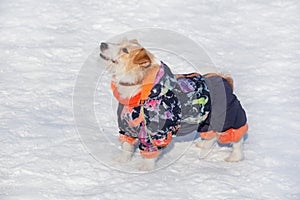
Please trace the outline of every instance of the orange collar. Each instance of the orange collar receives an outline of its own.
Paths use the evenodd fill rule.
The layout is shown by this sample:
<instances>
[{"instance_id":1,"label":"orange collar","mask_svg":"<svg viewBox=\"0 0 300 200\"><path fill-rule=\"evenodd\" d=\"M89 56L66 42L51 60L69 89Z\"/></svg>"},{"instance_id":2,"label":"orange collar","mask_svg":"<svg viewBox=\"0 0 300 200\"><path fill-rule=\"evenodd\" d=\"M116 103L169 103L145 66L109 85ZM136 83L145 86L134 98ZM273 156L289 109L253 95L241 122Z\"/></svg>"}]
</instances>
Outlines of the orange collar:
<instances>
[{"instance_id":1,"label":"orange collar","mask_svg":"<svg viewBox=\"0 0 300 200\"><path fill-rule=\"evenodd\" d=\"M113 81L111 81L111 87L113 91L113 93L115 97L121 104L126 105L131 107L135 107L140 105L140 102L146 100L150 94L155 82L156 76L160 68L160 67L158 64L157 66L153 66L153 68L148 71L142 83L142 87L141 91L136 94L136 95L129 98L122 98L117 88L117 84Z\"/></svg>"}]
</instances>

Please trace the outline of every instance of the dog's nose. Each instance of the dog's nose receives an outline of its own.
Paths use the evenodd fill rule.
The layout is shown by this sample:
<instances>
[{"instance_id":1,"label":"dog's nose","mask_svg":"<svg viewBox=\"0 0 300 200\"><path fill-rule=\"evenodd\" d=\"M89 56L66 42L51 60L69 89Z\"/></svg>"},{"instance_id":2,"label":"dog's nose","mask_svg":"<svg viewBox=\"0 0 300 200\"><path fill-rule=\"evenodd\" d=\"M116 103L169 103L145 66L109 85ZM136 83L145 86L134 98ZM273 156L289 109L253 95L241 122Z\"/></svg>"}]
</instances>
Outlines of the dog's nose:
<instances>
[{"instance_id":1,"label":"dog's nose","mask_svg":"<svg viewBox=\"0 0 300 200\"><path fill-rule=\"evenodd\" d=\"M106 43L101 43L100 46L100 50L103 51L107 49L108 49L108 44Z\"/></svg>"}]
</instances>

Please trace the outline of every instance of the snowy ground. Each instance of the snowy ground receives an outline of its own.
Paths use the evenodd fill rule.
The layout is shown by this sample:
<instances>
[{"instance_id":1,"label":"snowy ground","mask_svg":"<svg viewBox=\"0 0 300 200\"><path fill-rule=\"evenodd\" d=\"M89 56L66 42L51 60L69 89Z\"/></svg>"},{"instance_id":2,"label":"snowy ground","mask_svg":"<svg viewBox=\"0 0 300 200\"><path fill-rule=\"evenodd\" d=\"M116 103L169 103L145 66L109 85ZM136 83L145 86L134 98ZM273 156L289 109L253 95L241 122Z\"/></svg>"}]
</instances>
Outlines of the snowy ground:
<instances>
[{"instance_id":1,"label":"snowy ground","mask_svg":"<svg viewBox=\"0 0 300 200\"><path fill-rule=\"evenodd\" d=\"M64 0L60 1L26 0L1 0L0 5L0 177L0 199L38 199L192 199L300 199L300 151L299 147L300 117L300 33L300 3L296 1L185 1L178 0L156 1L135 0L131 1L98 1ZM238 163L226 163L221 160L228 152L227 148L215 148L213 153L203 160L198 159L198 150L192 146L183 157L168 167L149 174L130 174L108 168L93 158L84 147L76 131L73 117L72 96L76 78L85 60L102 41L116 34L139 27L159 27L176 31L202 44L218 67L232 75L235 80L237 93L247 111L250 125L249 137L245 144L245 160ZM111 135L116 122L108 120L107 127L111 126ZM174 148L175 154L183 143L178 143ZM102 149L104 155L108 149Z\"/></svg>"}]
</instances>

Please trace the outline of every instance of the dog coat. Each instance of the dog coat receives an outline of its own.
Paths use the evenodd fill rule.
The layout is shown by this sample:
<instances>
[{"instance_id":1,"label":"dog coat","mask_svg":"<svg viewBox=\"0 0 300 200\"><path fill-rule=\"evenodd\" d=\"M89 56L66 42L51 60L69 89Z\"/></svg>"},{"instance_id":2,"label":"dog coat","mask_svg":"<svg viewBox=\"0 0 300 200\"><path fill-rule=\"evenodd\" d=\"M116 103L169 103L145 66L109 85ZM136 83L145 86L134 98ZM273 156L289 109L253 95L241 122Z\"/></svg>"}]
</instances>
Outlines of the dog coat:
<instances>
[{"instance_id":1,"label":"dog coat","mask_svg":"<svg viewBox=\"0 0 300 200\"><path fill-rule=\"evenodd\" d=\"M243 110L239 102L226 83L225 79L219 78L206 78L197 73L174 75L166 64L161 62L160 68L154 73L152 78L143 84L141 92L128 99L122 99L118 93L114 82L112 82L113 95L118 99L119 103L117 112L120 137L118 138L121 142L125 141L134 144L139 143L139 147L140 151L144 157L154 157L158 155L160 150L165 147L171 142L172 136L181 136L192 132L196 130L200 132L212 130L219 131L223 131L236 126L241 126L245 124L243 120L237 124L232 119L238 117L234 115L226 115L226 110L235 111ZM225 96L219 96L218 87L225 83L223 87ZM213 88L217 88L214 92L210 92L209 85ZM220 124L217 123L221 117L224 123ZM220 104L222 108L218 108L219 103L223 101L226 103ZM215 110L210 106L215 104ZM211 116L211 112L216 114Z\"/></svg>"},{"instance_id":2,"label":"dog coat","mask_svg":"<svg viewBox=\"0 0 300 200\"><path fill-rule=\"evenodd\" d=\"M166 146L171 141L171 137L177 135L177 132L182 135L194 131L188 128L190 123L197 126L200 124L207 118L210 110L210 102L209 91L203 77L199 74L178 75L176 78L171 72L167 65L162 62L160 67L157 73L148 96L140 97L144 94L138 94L126 101L118 95L115 87L113 86L114 95L120 101L117 112L120 134L133 138L138 138L140 143L139 147L141 151L150 152L158 151ZM125 138L124 136L120 136L121 140ZM177 131L182 127L181 132Z\"/></svg>"}]
</instances>

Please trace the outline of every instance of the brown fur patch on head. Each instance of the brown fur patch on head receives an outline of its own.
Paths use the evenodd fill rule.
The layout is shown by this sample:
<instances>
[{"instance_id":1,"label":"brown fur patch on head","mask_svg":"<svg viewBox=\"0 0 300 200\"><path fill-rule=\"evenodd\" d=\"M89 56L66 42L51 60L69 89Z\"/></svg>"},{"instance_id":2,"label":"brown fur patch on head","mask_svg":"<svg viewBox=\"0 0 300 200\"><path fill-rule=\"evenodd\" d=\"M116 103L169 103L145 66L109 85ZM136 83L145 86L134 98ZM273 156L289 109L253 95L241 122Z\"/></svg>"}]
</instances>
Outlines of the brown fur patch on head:
<instances>
[{"instance_id":1,"label":"brown fur patch on head","mask_svg":"<svg viewBox=\"0 0 300 200\"><path fill-rule=\"evenodd\" d=\"M151 64L151 59L149 55L145 49L143 47L135 56L133 60L133 64L135 64L139 66L140 67L149 67Z\"/></svg>"},{"instance_id":2,"label":"brown fur patch on head","mask_svg":"<svg viewBox=\"0 0 300 200\"><path fill-rule=\"evenodd\" d=\"M125 67L125 72L134 71L139 71L139 72L151 66L152 63L154 59L154 57L152 54L142 47L140 45L137 40L131 40L121 44L120 52L119 53L119 57L122 62L124 67Z\"/></svg>"}]
</instances>

